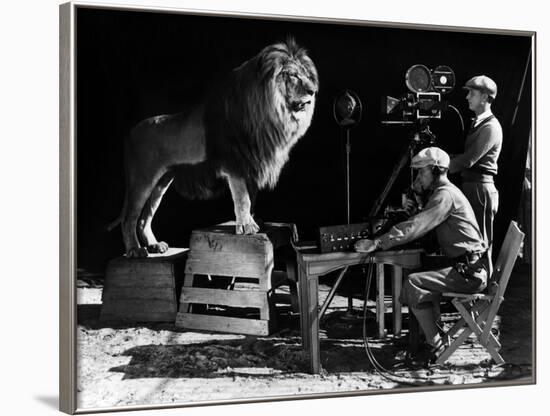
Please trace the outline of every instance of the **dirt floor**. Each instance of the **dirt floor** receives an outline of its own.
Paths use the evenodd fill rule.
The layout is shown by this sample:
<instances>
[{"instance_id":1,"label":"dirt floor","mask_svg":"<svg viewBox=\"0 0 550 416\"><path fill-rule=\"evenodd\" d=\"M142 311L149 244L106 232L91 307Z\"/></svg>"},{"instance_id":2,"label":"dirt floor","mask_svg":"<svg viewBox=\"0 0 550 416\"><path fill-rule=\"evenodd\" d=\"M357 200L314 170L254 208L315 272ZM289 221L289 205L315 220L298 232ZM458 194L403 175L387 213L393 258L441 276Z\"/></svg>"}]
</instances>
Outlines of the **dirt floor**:
<instances>
[{"instance_id":1,"label":"dirt floor","mask_svg":"<svg viewBox=\"0 0 550 416\"><path fill-rule=\"evenodd\" d=\"M263 337L191 331L176 328L172 323L138 324L109 326L99 322L103 277L80 270L77 288L78 317L77 356L78 366L78 408L85 409L132 405L164 404L260 398L339 392L355 392L410 387L375 372L367 357L363 340L362 299L354 299L355 317L347 314L347 298L336 295L321 324L321 357L323 372L319 375L308 375L306 357L301 348L299 316L291 312L288 306L278 307L278 329L271 336ZM398 340L390 336L383 340L371 338L376 332L373 300L368 303L366 326L371 350L379 363L402 376L401 381L416 379L419 384L441 386L503 382L528 383L533 380L531 282L529 268L517 267L511 279L506 298L495 326L502 346L501 353L508 364L498 367L491 365L490 356L471 339L453 355L449 365L430 370L409 358L407 332L407 312L404 313L404 335ZM320 302L326 297L330 289L329 284L320 284ZM449 311L442 315L446 326L458 317Z\"/></svg>"}]
</instances>

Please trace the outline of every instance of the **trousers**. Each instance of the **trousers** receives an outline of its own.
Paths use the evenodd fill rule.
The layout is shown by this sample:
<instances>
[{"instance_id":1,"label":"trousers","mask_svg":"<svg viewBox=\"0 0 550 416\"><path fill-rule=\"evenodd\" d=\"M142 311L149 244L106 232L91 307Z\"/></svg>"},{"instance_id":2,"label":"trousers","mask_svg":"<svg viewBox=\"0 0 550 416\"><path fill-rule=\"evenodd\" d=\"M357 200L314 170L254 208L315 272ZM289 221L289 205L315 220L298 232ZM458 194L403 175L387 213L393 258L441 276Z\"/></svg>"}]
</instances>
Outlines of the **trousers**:
<instances>
[{"instance_id":1,"label":"trousers","mask_svg":"<svg viewBox=\"0 0 550 416\"><path fill-rule=\"evenodd\" d=\"M491 251L493 240L493 224L494 218L498 210L499 202L499 195L498 191L493 183L467 182L463 182L462 189L464 194L472 206L480 230L489 250L487 255L491 260Z\"/></svg>"},{"instance_id":2,"label":"trousers","mask_svg":"<svg viewBox=\"0 0 550 416\"><path fill-rule=\"evenodd\" d=\"M401 302L417 309L430 308L435 304L440 302L441 294L445 292L470 293L477 293L485 289L487 285L488 258L484 257L473 264L467 265L460 264L431 270L418 271L410 274L403 285L400 298ZM462 271L466 268L467 272Z\"/></svg>"}]
</instances>

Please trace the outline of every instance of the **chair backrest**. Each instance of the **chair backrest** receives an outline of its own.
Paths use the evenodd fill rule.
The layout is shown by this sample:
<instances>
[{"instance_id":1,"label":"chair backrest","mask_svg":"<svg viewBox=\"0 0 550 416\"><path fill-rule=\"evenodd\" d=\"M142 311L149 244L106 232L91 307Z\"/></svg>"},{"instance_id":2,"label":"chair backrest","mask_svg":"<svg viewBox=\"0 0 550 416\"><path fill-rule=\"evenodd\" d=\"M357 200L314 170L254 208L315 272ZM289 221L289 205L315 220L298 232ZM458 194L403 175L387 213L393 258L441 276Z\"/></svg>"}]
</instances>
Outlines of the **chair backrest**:
<instances>
[{"instance_id":1,"label":"chair backrest","mask_svg":"<svg viewBox=\"0 0 550 416\"><path fill-rule=\"evenodd\" d=\"M505 291L514 265L520 250L521 244L525 235L518 227L517 223L515 221L511 221L496 262L494 265L494 269L490 281L498 283L498 289L495 295L497 299L503 296Z\"/></svg>"},{"instance_id":2,"label":"chair backrest","mask_svg":"<svg viewBox=\"0 0 550 416\"><path fill-rule=\"evenodd\" d=\"M490 304L485 326L480 339L482 343L487 342L492 325L504 296L505 291L514 265L520 250L521 244L525 235L518 227L516 222L512 221L510 224L504 241L495 264L493 273L491 277L490 283L494 282L498 284L495 293L491 293L494 296Z\"/></svg>"}]
</instances>

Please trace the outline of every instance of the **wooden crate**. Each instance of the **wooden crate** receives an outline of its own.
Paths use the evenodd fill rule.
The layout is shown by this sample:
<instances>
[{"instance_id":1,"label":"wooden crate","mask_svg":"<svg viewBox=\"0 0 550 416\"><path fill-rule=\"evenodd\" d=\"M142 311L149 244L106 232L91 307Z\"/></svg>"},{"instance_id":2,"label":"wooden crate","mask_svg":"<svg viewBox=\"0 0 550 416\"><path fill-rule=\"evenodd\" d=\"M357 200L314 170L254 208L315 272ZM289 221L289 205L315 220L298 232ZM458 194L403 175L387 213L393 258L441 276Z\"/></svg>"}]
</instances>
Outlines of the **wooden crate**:
<instances>
[{"instance_id":1,"label":"wooden crate","mask_svg":"<svg viewBox=\"0 0 550 416\"><path fill-rule=\"evenodd\" d=\"M275 263L274 250L289 244L296 228L288 224L266 223L263 232L252 235L235 235L233 223L226 223L217 226L193 231L190 241L190 250L185 269L185 277L181 294L179 311L176 320L176 326L183 328L255 335L268 335L275 325L275 305L274 282L283 283L290 277L292 291L296 300L294 260L288 261L288 271L273 273ZM191 306L199 304L218 305L236 308L254 308L259 310L259 319L253 319L231 316L209 315L195 312ZM206 276L214 280L226 276L234 279L230 288L197 287L197 276ZM249 282L256 281L255 285L249 285L244 289L237 290L234 283L244 278ZM297 309L297 300L292 305Z\"/></svg>"},{"instance_id":2,"label":"wooden crate","mask_svg":"<svg viewBox=\"0 0 550 416\"><path fill-rule=\"evenodd\" d=\"M111 260L107 266L103 291L100 321L114 323L145 322L173 322L177 313L177 300L181 291L183 272L188 249L176 248L170 248L165 254L151 254L148 258L129 259L124 256Z\"/></svg>"}]
</instances>

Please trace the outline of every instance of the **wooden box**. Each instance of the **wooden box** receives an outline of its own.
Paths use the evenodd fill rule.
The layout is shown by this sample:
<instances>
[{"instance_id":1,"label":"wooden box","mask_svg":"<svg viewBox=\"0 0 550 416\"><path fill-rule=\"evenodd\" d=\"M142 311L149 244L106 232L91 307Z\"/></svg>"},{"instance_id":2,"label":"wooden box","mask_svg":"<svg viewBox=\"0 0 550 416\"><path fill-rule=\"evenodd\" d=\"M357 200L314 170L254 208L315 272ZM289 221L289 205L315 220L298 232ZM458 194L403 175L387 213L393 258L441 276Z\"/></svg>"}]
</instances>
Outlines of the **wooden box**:
<instances>
[{"instance_id":1,"label":"wooden box","mask_svg":"<svg viewBox=\"0 0 550 416\"><path fill-rule=\"evenodd\" d=\"M274 290L277 285L285 282L289 277L292 294L296 300L295 277L295 258L286 259L284 271L273 273L275 262L274 249L289 246L295 232L294 226L290 224L266 223L260 233L253 235L235 235L234 223L226 223L217 226L193 231L190 241L190 250L185 269L185 277L180 300L180 306L176 321L176 327L255 335L268 335L275 325L274 305L275 301ZM192 304L213 305L235 308L254 308L259 310L259 319L215 315L199 313L191 307ZM210 281L229 276L231 282L226 288L198 287L197 280L198 276L207 276ZM240 288L235 284L245 280L248 284Z\"/></svg>"},{"instance_id":2,"label":"wooden box","mask_svg":"<svg viewBox=\"0 0 550 416\"><path fill-rule=\"evenodd\" d=\"M142 322L173 322L177 313L177 302L183 281L184 267L188 249L176 248L170 248L165 254L151 254L148 258L134 259L129 259L124 256L111 260L106 269L104 288L102 295L102 305L100 317L100 321L115 323Z\"/></svg>"}]
</instances>

